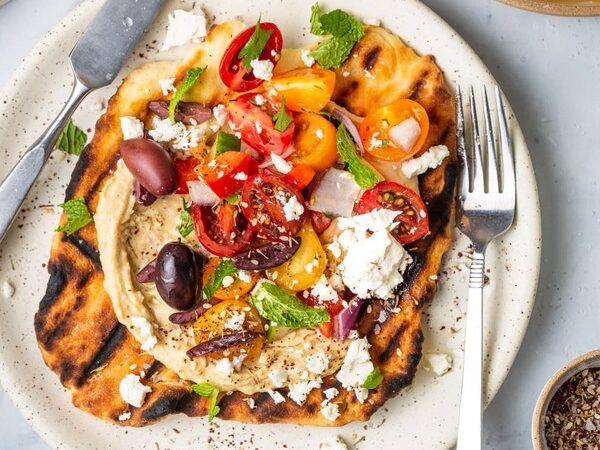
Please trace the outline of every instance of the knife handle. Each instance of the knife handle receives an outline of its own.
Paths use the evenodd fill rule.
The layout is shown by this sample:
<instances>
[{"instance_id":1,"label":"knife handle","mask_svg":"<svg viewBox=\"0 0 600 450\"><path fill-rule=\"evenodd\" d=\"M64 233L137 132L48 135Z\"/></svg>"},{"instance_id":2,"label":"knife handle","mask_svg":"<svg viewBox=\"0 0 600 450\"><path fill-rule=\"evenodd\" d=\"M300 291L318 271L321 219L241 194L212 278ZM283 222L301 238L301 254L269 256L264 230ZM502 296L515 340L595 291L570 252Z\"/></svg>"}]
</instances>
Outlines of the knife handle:
<instances>
[{"instance_id":1,"label":"knife handle","mask_svg":"<svg viewBox=\"0 0 600 450\"><path fill-rule=\"evenodd\" d=\"M44 132L25 153L0 186L0 241L3 240L21 207L26 197L50 155L63 129L66 125L75 109L92 89L84 85L76 76L74 86L68 101L61 111Z\"/></svg>"}]
</instances>

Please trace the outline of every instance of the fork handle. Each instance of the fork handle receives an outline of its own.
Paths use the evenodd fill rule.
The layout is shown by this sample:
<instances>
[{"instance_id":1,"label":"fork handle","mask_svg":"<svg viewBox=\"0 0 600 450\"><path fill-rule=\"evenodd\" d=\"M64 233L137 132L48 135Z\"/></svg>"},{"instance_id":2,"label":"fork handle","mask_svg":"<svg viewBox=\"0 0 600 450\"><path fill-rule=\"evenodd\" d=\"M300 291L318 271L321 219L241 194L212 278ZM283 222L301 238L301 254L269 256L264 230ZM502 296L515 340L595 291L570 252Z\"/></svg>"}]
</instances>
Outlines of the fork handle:
<instances>
[{"instance_id":1,"label":"fork handle","mask_svg":"<svg viewBox=\"0 0 600 450\"><path fill-rule=\"evenodd\" d=\"M482 419L482 393L483 389L482 380L483 332L483 294L485 259L485 248L474 252L470 270L464 351L464 361L458 432L457 450L481 450Z\"/></svg>"}]
</instances>

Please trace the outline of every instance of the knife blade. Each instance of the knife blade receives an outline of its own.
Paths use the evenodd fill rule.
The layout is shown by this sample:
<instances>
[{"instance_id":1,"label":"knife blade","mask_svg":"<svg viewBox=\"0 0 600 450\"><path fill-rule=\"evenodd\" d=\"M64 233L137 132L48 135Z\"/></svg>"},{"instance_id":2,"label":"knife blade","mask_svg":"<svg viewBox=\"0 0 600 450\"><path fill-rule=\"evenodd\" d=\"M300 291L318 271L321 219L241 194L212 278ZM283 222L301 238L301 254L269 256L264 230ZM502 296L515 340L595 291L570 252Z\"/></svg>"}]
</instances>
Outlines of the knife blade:
<instances>
[{"instance_id":1,"label":"knife blade","mask_svg":"<svg viewBox=\"0 0 600 450\"><path fill-rule=\"evenodd\" d=\"M71 52L70 59L76 76L87 86L91 88L97 88L110 84L115 78L137 43L154 19L165 0L107 0L87 28Z\"/></svg>"}]
</instances>

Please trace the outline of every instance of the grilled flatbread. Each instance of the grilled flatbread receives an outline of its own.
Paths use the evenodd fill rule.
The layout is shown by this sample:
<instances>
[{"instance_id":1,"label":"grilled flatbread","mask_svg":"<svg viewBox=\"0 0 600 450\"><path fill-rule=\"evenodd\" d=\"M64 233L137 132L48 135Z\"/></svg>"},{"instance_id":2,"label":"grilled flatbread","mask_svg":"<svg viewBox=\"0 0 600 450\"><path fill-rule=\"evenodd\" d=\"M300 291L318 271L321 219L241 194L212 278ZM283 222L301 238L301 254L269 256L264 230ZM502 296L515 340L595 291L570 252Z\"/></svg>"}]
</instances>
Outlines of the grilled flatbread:
<instances>
[{"instance_id":1,"label":"grilled flatbread","mask_svg":"<svg viewBox=\"0 0 600 450\"><path fill-rule=\"evenodd\" d=\"M330 426L367 419L385 402L411 383L421 356L421 309L432 297L435 290L435 279L443 254L450 246L450 219L453 208L456 171L455 123L452 97L432 56L419 56L396 36L380 27L366 27L366 34L355 47L350 59L339 69L334 101L356 114L363 115L370 109L407 97L421 103L429 113L430 129L425 149L432 145L445 144L451 152L439 168L429 171L419 179L420 192L429 209L431 234L409 248L414 261L406 273L398 298L400 312L390 315L385 323L377 322L384 302L375 300L370 310L362 315L357 326L360 335L369 337L372 361L380 367L385 381L370 393L369 400L361 405L352 391L343 390L333 374L324 378L322 387L311 391L302 407L289 400L276 405L268 393L259 393L249 396L236 391L221 397L219 418L258 423L274 422ZM125 327L117 321L110 299L103 287L104 277L98 251L96 228L91 224L70 236L58 232L54 236L48 268L51 277L35 318L36 336L45 362L60 378L62 384L71 391L74 405L100 418L122 425L143 426L175 412L199 417L206 414L208 400L191 392L191 385L141 349L139 344ZM232 21L213 27L205 42L195 46L189 58L183 61L149 63L131 72L110 101L106 112L97 122L94 138L81 155L65 194L67 199L83 196L91 212L95 212L103 185L115 169L122 135L119 122L121 116L144 117L147 103L162 96L157 80L173 77L180 81L190 67L208 66L201 83L189 94L189 99L213 105L223 100L226 90L218 75L218 62L233 37L246 27L240 22ZM142 382L152 388L142 407L136 408L125 403L119 393L119 383L134 365L144 371ZM323 390L338 387L339 418L333 422L325 419L320 412ZM120 420L118 416L127 411L131 413L130 419ZM248 397L254 399L254 408L250 409ZM373 76L365 76L365 69Z\"/></svg>"}]
</instances>

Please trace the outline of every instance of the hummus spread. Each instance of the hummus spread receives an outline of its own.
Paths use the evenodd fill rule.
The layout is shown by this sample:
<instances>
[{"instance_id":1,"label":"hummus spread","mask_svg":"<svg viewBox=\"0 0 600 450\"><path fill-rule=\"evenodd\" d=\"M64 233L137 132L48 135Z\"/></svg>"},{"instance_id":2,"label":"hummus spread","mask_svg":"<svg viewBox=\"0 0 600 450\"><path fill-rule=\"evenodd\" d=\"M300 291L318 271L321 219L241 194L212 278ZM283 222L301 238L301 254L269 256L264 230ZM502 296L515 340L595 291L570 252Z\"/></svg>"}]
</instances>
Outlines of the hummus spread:
<instances>
[{"instance_id":1,"label":"hummus spread","mask_svg":"<svg viewBox=\"0 0 600 450\"><path fill-rule=\"evenodd\" d=\"M198 383L208 382L222 391L239 391L248 394L276 388L269 374L276 369L285 369L289 375L283 387L302 381L313 380L334 373L341 367L347 348L347 343L325 338L313 329L301 329L293 331L277 340L266 343L259 358L255 362L244 363L240 370L228 375L218 367L217 361L202 357L190 359L185 352L196 344L191 325L174 325L167 318L175 311L162 300L153 283L139 284L134 275L157 255L163 245L181 238L177 229L182 206L182 195L171 195L160 198L148 207L137 204L132 191L133 177L123 163L119 161L116 171L107 181L102 191L94 218L97 231L99 251L105 279L104 286L111 299L118 319L153 357L178 374L180 378ZM329 357L329 365L319 376L307 369L306 358L321 351ZM203 251L192 232L184 241L198 251ZM153 336L149 333L147 326L139 326L146 321L151 325Z\"/></svg>"}]
</instances>

